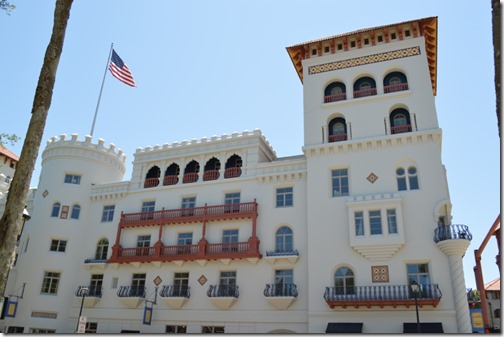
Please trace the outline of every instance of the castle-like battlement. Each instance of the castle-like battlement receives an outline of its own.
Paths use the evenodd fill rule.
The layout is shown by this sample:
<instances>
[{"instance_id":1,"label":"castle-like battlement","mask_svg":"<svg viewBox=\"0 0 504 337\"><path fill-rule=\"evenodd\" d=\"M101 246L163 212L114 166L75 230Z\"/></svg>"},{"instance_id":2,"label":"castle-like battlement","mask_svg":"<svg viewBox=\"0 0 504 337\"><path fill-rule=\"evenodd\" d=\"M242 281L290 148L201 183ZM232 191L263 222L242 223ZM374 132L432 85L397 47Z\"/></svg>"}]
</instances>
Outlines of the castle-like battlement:
<instances>
[{"instance_id":1,"label":"castle-like battlement","mask_svg":"<svg viewBox=\"0 0 504 337\"><path fill-rule=\"evenodd\" d=\"M162 145L148 146L144 148L137 148L136 154L144 153L161 150L180 149L195 146L207 145L211 145L223 142L236 140L240 140L245 138L249 138L258 137L263 141L265 145L274 155L276 158L276 153L271 145L259 129L254 129L256 130L250 131L246 130L240 133L238 132L234 132L230 135L226 134L222 134L220 137L215 135L209 138L205 137L198 139L194 139L190 141L186 140L180 142L176 141L170 144L167 143Z\"/></svg>"}]
</instances>

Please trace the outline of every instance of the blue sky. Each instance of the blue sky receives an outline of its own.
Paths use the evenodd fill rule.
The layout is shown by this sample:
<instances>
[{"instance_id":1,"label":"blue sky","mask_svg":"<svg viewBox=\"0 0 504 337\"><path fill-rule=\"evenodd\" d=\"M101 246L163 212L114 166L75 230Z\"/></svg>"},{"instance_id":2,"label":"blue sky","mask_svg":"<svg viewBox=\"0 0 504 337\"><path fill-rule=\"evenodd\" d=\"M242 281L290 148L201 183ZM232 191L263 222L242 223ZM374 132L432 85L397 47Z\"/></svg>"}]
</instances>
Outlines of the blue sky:
<instances>
[{"instance_id":1,"label":"blue sky","mask_svg":"<svg viewBox=\"0 0 504 337\"><path fill-rule=\"evenodd\" d=\"M68 26L51 106L41 146L41 153L47 140L54 136L77 133L81 141L90 131L111 44L133 73L138 88L129 87L107 74L93 139L104 138L106 145L113 143L127 154L126 180L130 179L134 150L143 147L260 128L280 157L302 154L303 138L302 85L284 48L295 44L359 29L433 16L438 16L438 67L436 107L443 134L442 154L447 173L453 207L453 224L467 224L474 237L464 259L466 286L474 288L474 254L500 211L500 147L495 106L493 51L491 27L491 1L455 0L442 1L436 0L411 1L267 0L242 1L232 0L209 1L183 0L175 1L88 0L74 2ZM1 132L16 134L24 139L29 122L35 89L52 28L54 1L10 1L17 6L10 16L0 13L3 51L0 55L1 72L0 91ZM491 238L483 255L484 278L487 283L500 275L495 262L497 242ZM36 188L40 172L40 155L30 185ZM19 155L23 144L22 140L9 149Z\"/></svg>"}]
</instances>

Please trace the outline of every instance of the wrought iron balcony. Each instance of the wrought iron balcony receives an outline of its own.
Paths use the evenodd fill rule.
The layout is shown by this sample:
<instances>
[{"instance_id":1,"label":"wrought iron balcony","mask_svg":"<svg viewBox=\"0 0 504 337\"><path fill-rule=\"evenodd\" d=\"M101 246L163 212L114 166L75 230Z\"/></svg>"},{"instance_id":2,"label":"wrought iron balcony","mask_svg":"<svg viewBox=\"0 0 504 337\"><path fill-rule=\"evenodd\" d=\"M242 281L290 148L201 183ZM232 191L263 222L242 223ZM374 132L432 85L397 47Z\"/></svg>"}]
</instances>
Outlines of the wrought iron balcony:
<instances>
[{"instance_id":1,"label":"wrought iron balcony","mask_svg":"<svg viewBox=\"0 0 504 337\"><path fill-rule=\"evenodd\" d=\"M391 306L395 307L400 306L415 306L415 295L412 291L410 286L406 285L386 285L382 286L358 286L336 287L326 287L324 297L330 308L339 307L345 308L348 306L355 307L364 306L369 308L372 306L378 306L382 308L385 306ZM419 306L430 305L436 307L439 303L442 296L441 292L437 284L423 284L418 295L418 302Z\"/></svg>"},{"instance_id":2,"label":"wrought iron balcony","mask_svg":"<svg viewBox=\"0 0 504 337\"><path fill-rule=\"evenodd\" d=\"M296 249L292 250L271 250L266 252L266 256L268 257L279 256L299 256L299 251Z\"/></svg>"},{"instance_id":3,"label":"wrought iron balcony","mask_svg":"<svg viewBox=\"0 0 504 337\"><path fill-rule=\"evenodd\" d=\"M101 259L91 258L87 258L89 259L85 259L84 263L87 264L105 264L109 261L106 259Z\"/></svg>"},{"instance_id":4,"label":"wrought iron balcony","mask_svg":"<svg viewBox=\"0 0 504 337\"><path fill-rule=\"evenodd\" d=\"M444 225L440 224L434 231L434 242L436 243L447 240L458 239L472 240L472 235L469 230L467 225Z\"/></svg>"},{"instance_id":5,"label":"wrought iron balcony","mask_svg":"<svg viewBox=\"0 0 504 337\"><path fill-rule=\"evenodd\" d=\"M291 283L288 283L284 284L266 284L266 286L264 290L264 296L269 297L297 297L298 293L296 284Z\"/></svg>"},{"instance_id":6,"label":"wrought iron balcony","mask_svg":"<svg viewBox=\"0 0 504 337\"><path fill-rule=\"evenodd\" d=\"M120 297L136 297L145 298L146 294L146 290L145 286L120 286L119 290L117 291L117 295Z\"/></svg>"},{"instance_id":7,"label":"wrought iron balcony","mask_svg":"<svg viewBox=\"0 0 504 337\"><path fill-rule=\"evenodd\" d=\"M212 298L219 297L231 297L238 298L239 294L238 285L230 284L226 285L222 284L219 285L210 285L208 290L207 291L207 296Z\"/></svg>"},{"instance_id":8,"label":"wrought iron balcony","mask_svg":"<svg viewBox=\"0 0 504 337\"><path fill-rule=\"evenodd\" d=\"M94 297L101 298L102 294L102 287L100 286L88 285L90 286L79 286L77 290L75 292L75 296L79 297L83 297L84 292L86 297Z\"/></svg>"},{"instance_id":9,"label":"wrought iron balcony","mask_svg":"<svg viewBox=\"0 0 504 337\"><path fill-rule=\"evenodd\" d=\"M179 297L190 298L190 287L186 285L164 285L161 290L160 295L162 297Z\"/></svg>"}]
</instances>

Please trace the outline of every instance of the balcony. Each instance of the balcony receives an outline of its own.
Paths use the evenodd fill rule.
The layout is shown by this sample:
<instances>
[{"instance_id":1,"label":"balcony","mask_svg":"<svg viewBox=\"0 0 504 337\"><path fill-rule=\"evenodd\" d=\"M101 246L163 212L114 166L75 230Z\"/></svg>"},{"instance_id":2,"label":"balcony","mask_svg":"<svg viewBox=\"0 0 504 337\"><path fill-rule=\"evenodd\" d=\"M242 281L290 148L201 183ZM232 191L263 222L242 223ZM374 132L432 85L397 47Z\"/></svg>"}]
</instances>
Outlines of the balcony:
<instances>
[{"instance_id":1,"label":"balcony","mask_svg":"<svg viewBox=\"0 0 504 337\"><path fill-rule=\"evenodd\" d=\"M205 181L216 180L218 179L220 175L219 170L209 170L204 172L203 179Z\"/></svg>"},{"instance_id":2,"label":"balcony","mask_svg":"<svg viewBox=\"0 0 504 337\"><path fill-rule=\"evenodd\" d=\"M434 242L436 243L447 240L455 240L459 239L472 241L472 235L469 230L467 225L439 225L434 231Z\"/></svg>"},{"instance_id":3,"label":"balcony","mask_svg":"<svg viewBox=\"0 0 504 337\"><path fill-rule=\"evenodd\" d=\"M77 299L77 301L82 301L82 298L85 291L84 289L87 289L87 291L85 294L83 304L86 307L94 307L97 302L101 299L102 293L102 287L100 286L91 285L87 285L85 286L79 286L77 290L75 291L75 295Z\"/></svg>"},{"instance_id":4,"label":"balcony","mask_svg":"<svg viewBox=\"0 0 504 337\"><path fill-rule=\"evenodd\" d=\"M347 133L342 133L344 134L333 134L328 136L329 142L329 143L342 141L346 141L347 139Z\"/></svg>"},{"instance_id":5,"label":"balcony","mask_svg":"<svg viewBox=\"0 0 504 337\"><path fill-rule=\"evenodd\" d=\"M402 133L411 132L412 130L411 124L405 124L407 125L391 126L391 134L397 134Z\"/></svg>"},{"instance_id":6,"label":"balcony","mask_svg":"<svg viewBox=\"0 0 504 337\"><path fill-rule=\"evenodd\" d=\"M85 259L84 263L86 268L89 269L91 268L104 269L106 265L107 267L108 260L106 259L101 259L91 258L87 258L89 259Z\"/></svg>"},{"instance_id":7,"label":"balcony","mask_svg":"<svg viewBox=\"0 0 504 337\"><path fill-rule=\"evenodd\" d=\"M377 92L376 88L368 88L370 89L356 90L353 94L354 98L358 98L375 95L377 94Z\"/></svg>"},{"instance_id":8,"label":"balcony","mask_svg":"<svg viewBox=\"0 0 504 337\"><path fill-rule=\"evenodd\" d=\"M404 306L408 308L411 306L415 307L415 298L409 285L386 285L384 286L370 286L340 287L326 287L324 298L331 309L338 307L344 308L349 307L359 308L361 306L368 308L375 306L382 308L385 306L391 306L395 308L399 306ZM421 308L426 305L430 305L436 307L439 303L442 296L437 284L423 284L418 299L418 304Z\"/></svg>"},{"instance_id":9,"label":"balcony","mask_svg":"<svg viewBox=\"0 0 504 337\"><path fill-rule=\"evenodd\" d=\"M183 183L193 183L197 181L199 177L198 174L199 173L185 173L183 177Z\"/></svg>"},{"instance_id":10,"label":"balcony","mask_svg":"<svg viewBox=\"0 0 504 337\"><path fill-rule=\"evenodd\" d=\"M401 83L399 84L384 86L384 94L389 93L401 91L409 90L408 83Z\"/></svg>"},{"instance_id":11,"label":"balcony","mask_svg":"<svg viewBox=\"0 0 504 337\"><path fill-rule=\"evenodd\" d=\"M161 290L160 295L168 305L174 309L180 309L190 297L190 287L186 285L164 285Z\"/></svg>"},{"instance_id":12,"label":"balcony","mask_svg":"<svg viewBox=\"0 0 504 337\"><path fill-rule=\"evenodd\" d=\"M346 100L347 96L346 97L346 93L338 93L336 94L324 96L324 103L336 102L337 101Z\"/></svg>"},{"instance_id":13,"label":"balcony","mask_svg":"<svg viewBox=\"0 0 504 337\"><path fill-rule=\"evenodd\" d=\"M299 258L299 254L298 250L276 250L272 251L267 251L266 253L266 257L265 258L268 263L273 264L278 260L282 260L283 259L288 261L293 264L296 263Z\"/></svg>"},{"instance_id":14,"label":"balcony","mask_svg":"<svg viewBox=\"0 0 504 337\"><path fill-rule=\"evenodd\" d=\"M225 179L238 177L241 176L242 171L241 168L242 167L233 167L229 168L226 168L225 170L224 177Z\"/></svg>"},{"instance_id":15,"label":"balcony","mask_svg":"<svg viewBox=\"0 0 504 337\"><path fill-rule=\"evenodd\" d=\"M163 186L165 186L174 185L178 183L179 179L177 175L168 175L164 177L163 182Z\"/></svg>"},{"instance_id":16,"label":"balcony","mask_svg":"<svg viewBox=\"0 0 504 337\"><path fill-rule=\"evenodd\" d=\"M290 283L285 284L267 284L263 292L269 303L277 309L284 310L288 308L294 301L297 297L298 293L296 284Z\"/></svg>"},{"instance_id":17,"label":"balcony","mask_svg":"<svg viewBox=\"0 0 504 337\"><path fill-rule=\"evenodd\" d=\"M146 178L144 184L144 188L150 188L155 187L159 185L159 178Z\"/></svg>"},{"instance_id":18,"label":"balcony","mask_svg":"<svg viewBox=\"0 0 504 337\"><path fill-rule=\"evenodd\" d=\"M235 303L239 296L238 286L234 284L229 284L227 285L224 284L220 285L210 285L207 291L207 295L212 303L219 309L227 309L231 307Z\"/></svg>"},{"instance_id":19,"label":"balcony","mask_svg":"<svg viewBox=\"0 0 504 337\"><path fill-rule=\"evenodd\" d=\"M146 295L146 290L145 286L121 286L117 292L118 297L120 297L122 301L127 307L132 308L136 308L142 302L143 302Z\"/></svg>"}]
</instances>

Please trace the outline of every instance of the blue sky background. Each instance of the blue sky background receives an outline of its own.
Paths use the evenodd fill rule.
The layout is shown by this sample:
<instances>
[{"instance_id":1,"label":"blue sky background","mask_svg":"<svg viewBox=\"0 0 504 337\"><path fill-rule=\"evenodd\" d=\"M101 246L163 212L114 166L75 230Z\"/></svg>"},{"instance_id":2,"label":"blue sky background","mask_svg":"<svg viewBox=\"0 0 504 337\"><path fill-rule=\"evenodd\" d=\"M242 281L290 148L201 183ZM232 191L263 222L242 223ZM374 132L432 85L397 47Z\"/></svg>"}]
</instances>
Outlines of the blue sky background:
<instances>
[{"instance_id":1,"label":"blue sky background","mask_svg":"<svg viewBox=\"0 0 504 337\"><path fill-rule=\"evenodd\" d=\"M87 0L74 2L72 9L40 153L52 136L77 133L81 141L90 131L111 44L131 70L138 87L129 87L107 73L93 139L104 138L106 145L113 143L127 154L127 171L124 179L130 181L133 155L137 148L260 128L280 157L302 154L303 138L303 114L302 85L284 48L295 44L359 29L433 16L438 16L438 68L436 105L440 125L443 130L443 161L446 167L453 209L453 223L469 225L473 239L464 259L466 287L475 288L474 254L500 211L500 147L495 106L494 71L491 23L491 1L458 0L386 1L297 0L211 1L181 0L177 1ZM34 94L53 23L54 1L42 0L32 1L10 0L17 7L10 16L0 13L0 31L4 32L0 57L0 112L2 119L0 131L20 135L23 139L9 148L19 156L30 118ZM500 275L495 262L497 242L492 237L483 255L484 278L487 283ZM30 186L37 187L40 172L40 155Z\"/></svg>"}]
</instances>

